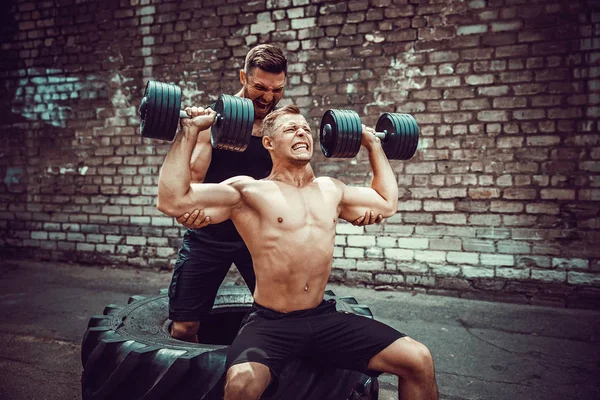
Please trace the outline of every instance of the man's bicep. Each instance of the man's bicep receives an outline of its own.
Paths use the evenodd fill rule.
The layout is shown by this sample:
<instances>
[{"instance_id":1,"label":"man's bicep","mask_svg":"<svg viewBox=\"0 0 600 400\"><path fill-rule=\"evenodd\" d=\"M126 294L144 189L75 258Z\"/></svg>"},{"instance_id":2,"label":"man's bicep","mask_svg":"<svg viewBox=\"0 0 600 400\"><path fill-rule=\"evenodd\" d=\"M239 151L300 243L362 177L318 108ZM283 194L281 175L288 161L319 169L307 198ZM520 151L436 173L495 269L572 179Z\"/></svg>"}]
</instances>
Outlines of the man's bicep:
<instances>
[{"instance_id":1,"label":"man's bicep","mask_svg":"<svg viewBox=\"0 0 600 400\"><path fill-rule=\"evenodd\" d=\"M203 209L206 216L210 217L212 223L219 223L231 218L233 209L239 205L241 201L241 195L238 189L227 183L221 183L217 184L192 184L189 193L188 201L192 209L199 208Z\"/></svg>"},{"instance_id":2,"label":"man's bicep","mask_svg":"<svg viewBox=\"0 0 600 400\"><path fill-rule=\"evenodd\" d=\"M390 213L388 202L372 188L362 187L345 186L343 193L342 200L340 204L341 207L340 218L351 222L364 215L366 211L373 211L375 215L389 215Z\"/></svg>"}]
</instances>

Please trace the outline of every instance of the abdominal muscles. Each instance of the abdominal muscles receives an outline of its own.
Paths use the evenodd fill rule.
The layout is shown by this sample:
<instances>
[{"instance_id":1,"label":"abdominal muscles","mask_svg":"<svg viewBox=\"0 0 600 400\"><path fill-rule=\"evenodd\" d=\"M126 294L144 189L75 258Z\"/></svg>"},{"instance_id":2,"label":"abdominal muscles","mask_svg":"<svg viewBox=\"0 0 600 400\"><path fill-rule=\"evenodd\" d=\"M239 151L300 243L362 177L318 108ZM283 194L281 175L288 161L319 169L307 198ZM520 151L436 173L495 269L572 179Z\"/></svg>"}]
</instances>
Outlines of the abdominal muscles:
<instances>
[{"instance_id":1,"label":"abdominal muscles","mask_svg":"<svg viewBox=\"0 0 600 400\"><path fill-rule=\"evenodd\" d=\"M286 312L315 307L322 301L325 288L330 272L334 246L335 228L330 226L321 227L309 223L299 229L287 229L281 224L270 229L259 229L260 235L246 241L252 257L257 281L256 289L254 295L256 302L266 307L282 312Z\"/></svg>"}]
</instances>

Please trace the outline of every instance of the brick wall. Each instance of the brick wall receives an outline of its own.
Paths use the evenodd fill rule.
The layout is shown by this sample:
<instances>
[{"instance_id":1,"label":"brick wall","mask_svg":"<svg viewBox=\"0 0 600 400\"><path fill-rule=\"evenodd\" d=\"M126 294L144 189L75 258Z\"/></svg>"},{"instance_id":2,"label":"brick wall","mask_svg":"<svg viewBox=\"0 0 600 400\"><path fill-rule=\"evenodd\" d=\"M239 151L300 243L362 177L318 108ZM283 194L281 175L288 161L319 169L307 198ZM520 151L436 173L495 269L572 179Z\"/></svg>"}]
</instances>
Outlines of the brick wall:
<instances>
[{"instance_id":1,"label":"brick wall","mask_svg":"<svg viewBox=\"0 0 600 400\"><path fill-rule=\"evenodd\" d=\"M286 101L298 104L316 129L321 116L328 108L350 108L359 112L365 123L373 125L381 112L395 111L414 114L421 127L421 139L417 155L408 162L393 161L401 196L398 213L381 224L362 228L340 223L336 242L333 279L440 294L564 306L599 307L600 300L600 139L597 125L600 114L600 9L596 1L522 0L422 1L417 0L325 1L291 0L118 1L28 0L1 3L0 109L0 247L8 256L165 268L172 265L183 229L154 209L158 171L169 145L140 138L136 108L149 78L180 84L186 103L204 104L220 94L239 90L238 72L248 48L259 43L276 43L285 48L290 61ZM319 153L313 163L318 174L332 174L351 184L369 184L371 175L364 152L354 160L326 160Z\"/></svg>"}]
</instances>

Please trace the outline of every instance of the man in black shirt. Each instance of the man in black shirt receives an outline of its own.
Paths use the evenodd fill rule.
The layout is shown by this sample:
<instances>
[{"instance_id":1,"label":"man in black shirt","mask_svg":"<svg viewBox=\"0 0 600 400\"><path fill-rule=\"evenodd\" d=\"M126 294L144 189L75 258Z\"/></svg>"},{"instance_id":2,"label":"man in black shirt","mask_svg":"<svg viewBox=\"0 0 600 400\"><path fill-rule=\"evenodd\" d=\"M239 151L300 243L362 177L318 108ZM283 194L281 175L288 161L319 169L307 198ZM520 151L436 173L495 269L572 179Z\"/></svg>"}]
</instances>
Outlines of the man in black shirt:
<instances>
[{"instance_id":1,"label":"man in black shirt","mask_svg":"<svg viewBox=\"0 0 600 400\"><path fill-rule=\"evenodd\" d=\"M177 218L178 222L189 228L186 232L178 255L169 289L169 317L172 321L170 331L173 338L197 343L197 333L203 318L211 312L218 289L233 262L251 291L254 292L255 280L251 256L231 220L212 225L199 209L191 211ZM234 95L253 100L255 117L251 141L246 151L241 153L215 149L210 144L210 129L199 132L190 165L193 183L219 183L234 176L244 175L263 180L270 173L272 166L270 155L262 144L262 121L276 106L282 97L287 76L287 60L280 48L270 45L260 45L251 49L246 57L244 69L240 71L241 90ZM368 211L364 216L352 222L358 226L381 221L381 215L376 218Z\"/></svg>"}]
</instances>

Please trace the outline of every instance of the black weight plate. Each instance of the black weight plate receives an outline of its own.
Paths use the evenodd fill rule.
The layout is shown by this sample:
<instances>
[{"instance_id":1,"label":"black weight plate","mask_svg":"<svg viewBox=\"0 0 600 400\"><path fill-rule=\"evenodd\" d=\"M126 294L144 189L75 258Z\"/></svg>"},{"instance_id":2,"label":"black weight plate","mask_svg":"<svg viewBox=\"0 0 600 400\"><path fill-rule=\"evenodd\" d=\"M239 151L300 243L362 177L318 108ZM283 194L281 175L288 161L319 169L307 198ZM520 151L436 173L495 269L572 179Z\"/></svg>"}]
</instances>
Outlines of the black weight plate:
<instances>
[{"instance_id":1,"label":"black weight plate","mask_svg":"<svg viewBox=\"0 0 600 400\"><path fill-rule=\"evenodd\" d=\"M413 142L415 138L415 134L413 125L409 119L407 119L405 114L396 114L396 118L401 121L403 126L402 131L402 147L396 156L396 159L405 160L411 157L407 157Z\"/></svg>"},{"instance_id":2,"label":"black weight plate","mask_svg":"<svg viewBox=\"0 0 600 400\"><path fill-rule=\"evenodd\" d=\"M388 159L393 159L393 156L397 150L399 144L397 140L396 133L396 128L392 119L390 113L383 113L379 118L376 125L376 132L385 132L386 136L382 143L382 147Z\"/></svg>"},{"instance_id":3,"label":"black weight plate","mask_svg":"<svg viewBox=\"0 0 600 400\"><path fill-rule=\"evenodd\" d=\"M333 110L326 111L321 120L319 131L320 134L319 138L321 149L324 155L328 158L332 157L334 150L334 143L336 142L337 134L337 128L335 125L335 119L333 115ZM329 125L331 128L330 132L326 135L324 129L326 125Z\"/></svg>"},{"instance_id":4,"label":"black weight plate","mask_svg":"<svg viewBox=\"0 0 600 400\"><path fill-rule=\"evenodd\" d=\"M344 143L344 148L343 152L346 158L352 157L351 152L353 145L354 136L353 127L353 122L351 118L348 110L341 110L342 115L346 128L346 133L344 137L345 138Z\"/></svg>"},{"instance_id":5,"label":"black weight plate","mask_svg":"<svg viewBox=\"0 0 600 400\"><path fill-rule=\"evenodd\" d=\"M349 151L351 141L350 120L345 110L338 110L337 113L339 116L339 123L340 127L338 140L340 145L339 149L338 158L350 158Z\"/></svg>"},{"instance_id":6,"label":"black weight plate","mask_svg":"<svg viewBox=\"0 0 600 400\"><path fill-rule=\"evenodd\" d=\"M251 130L249 134L248 132L249 124L248 126L249 112L247 105L246 99L237 97L239 104L241 112L240 123L240 133L239 140L237 148L239 152L245 151L249 143L251 132Z\"/></svg>"},{"instance_id":7,"label":"black weight plate","mask_svg":"<svg viewBox=\"0 0 600 400\"><path fill-rule=\"evenodd\" d=\"M403 138L404 143L403 150L398 159L405 160L409 159L411 157L410 152L414 142L417 138L414 124L412 122L409 118L409 114L398 114L398 118L402 120L405 126L406 132Z\"/></svg>"},{"instance_id":8,"label":"black weight plate","mask_svg":"<svg viewBox=\"0 0 600 400\"><path fill-rule=\"evenodd\" d=\"M162 117L165 107L163 103L163 88L160 82L155 82L155 106L152 111L153 117L153 126L152 130L148 132L148 137L158 139L163 139L161 127L162 123Z\"/></svg>"},{"instance_id":9,"label":"black weight plate","mask_svg":"<svg viewBox=\"0 0 600 400\"><path fill-rule=\"evenodd\" d=\"M167 133L169 133L171 140L175 137L180 117L181 105L181 88L176 85L172 85L172 101L171 103L174 110L171 120L167 128Z\"/></svg>"},{"instance_id":10,"label":"black weight plate","mask_svg":"<svg viewBox=\"0 0 600 400\"><path fill-rule=\"evenodd\" d=\"M400 130L401 136L400 135L401 142L398 151L395 155L395 159L403 160L407 152L411 145L411 142L413 138L413 134L410 123L405 119L403 114L395 114L394 117L397 121L397 125L400 126Z\"/></svg>"},{"instance_id":11,"label":"black weight plate","mask_svg":"<svg viewBox=\"0 0 600 400\"><path fill-rule=\"evenodd\" d=\"M245 151L249 144L252 134L252 129L254 120L253 109L253 105L251 101L245 98L239 98L242 108L243 112L241 134L242 132L243 138L242 136L243 142L241 148L240 146L240 151Z\"/></svg>"},{"instance_id":12,"label":"black weight plate","mask_svg":"<svg viewBox=\"0 0 600 400\"><path fill-rule=\"evenodd\" d=\"M141 136L149 138L151 133L155 126L154 120L156 111L157 104L156 93L156 89L155 85L153 81L148 81L146 86L144 98L146 99L145 104L145 111L140 110L140 114L143 119L143 122L141 126Z\"/></svg>"},{"instance_id":13,"label":"black weight plate","mask_svg":"<svg viewBox=\"0 0 600 400\"><path fill-rule=\"evenodd\" d=\"M228 141L230 144L230 151L239 151L243 118L243 111L241 107L241 103L238 97L234 96L230 96L228 101L231 101L231 105L232 113L230 123L230 130L228 134L229 138Z\"/></svg>"},{"instance_id":14,"label":"black weight plate","mask_svg":"<svg viewBox=\"0 0 600 400\"><path fill-rule=\"evenodd\" d=\"M414 137L412 143L411 141L412 146L410 147L405 159L407 160L413 157L418 147L419 139L419 129L418 124L416 120L412 115L406 114L406 118L409 119L413 126L413 135Z\"/></svg>"},{"instance_id":15,"label":"black weight plate","mask_svg":"<svg viewBox=\"0 0 600 400\"><path fill-rule=\"evenodd\" d=\"M138 111L140 115L140 134L144 137L148 136L147 132L152 130L152 110L154 106L155 102L154 96L155 94L153 87L153 81L148 81L146 85L143 98Z\"/></svg>"},{"instance_id":16,"label":"black weight plate","mask_svg":"<svg viewBox=\"0 0 600 400\"><path fill-rule=\"evenodd\" d=\"M171 115L173 111L169 103L169 85L162 82L157 83L162 87L162 110L160 116L160 122L157 127L158 129L157 134L163 138L169 141L169 135L166 131L167 124L170 119Z\"/></svg>"},{"instance_id":17,"label":"black weight plate","mask_svg":"<svg viewBox=\"0 0 600 400\"><path fill-rule=\"evenodd\" d=\"M217 113L219 119L212 125L211 130L211 143L214 148L227 150L228 146L223 143L223 131L227 129L228 120L224 116L230 112L225 109L229 106L223 101L223 95L220 95L216 102L215 109Z\"/></svg>"},{"instance_id":18,"label":"black weight plate","mask_svg":"<svg viewBox=\"0 0 600 400\"><path fill-rule=\"evenodd\" d=\"M351 140L351 136L350 121L348 117L348 113L344 110L336 110L339 117L340 134L338 139L340 144L339 149L338 158L348 158L349 149Z\"/></svg>"},{"instance_id":19,"label":"black weight plate","mask_svg":"<svg viewBox=\"0 0 600 400\"><path fill-rule=\"evenodd\" d=\"M350 116L354 126L350 129L353 129L353 137L351 143L351 147L350 151L352 155L351 157L355 157L358 153L360 151L362 139L362 123L360 117L356 111L352 110L348 110Z\"/></svg>"},{"instance_id":20,"label":"black weight plate","mask_svg":"<svg viewBox=\"0 0 600 400\"><path fill-rule=\"evenodd\" d=\"M170 140L173 140L175 132L171 131L173 116L174 103L175 91L174 89L175 85L165 84L167 96L167 108L168 112L164 116L165 121L164 122L164 136Z\"/></svg>"}]
</instances>

